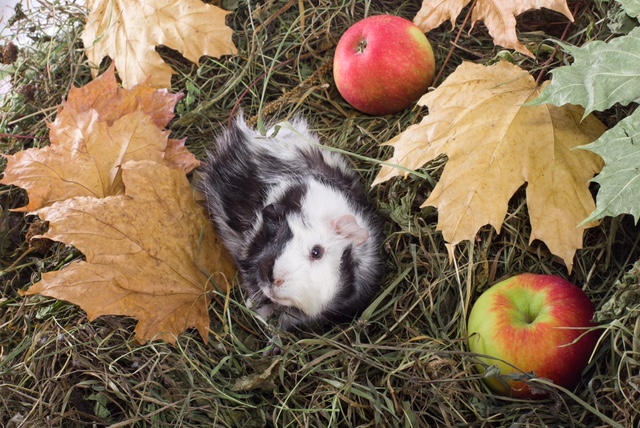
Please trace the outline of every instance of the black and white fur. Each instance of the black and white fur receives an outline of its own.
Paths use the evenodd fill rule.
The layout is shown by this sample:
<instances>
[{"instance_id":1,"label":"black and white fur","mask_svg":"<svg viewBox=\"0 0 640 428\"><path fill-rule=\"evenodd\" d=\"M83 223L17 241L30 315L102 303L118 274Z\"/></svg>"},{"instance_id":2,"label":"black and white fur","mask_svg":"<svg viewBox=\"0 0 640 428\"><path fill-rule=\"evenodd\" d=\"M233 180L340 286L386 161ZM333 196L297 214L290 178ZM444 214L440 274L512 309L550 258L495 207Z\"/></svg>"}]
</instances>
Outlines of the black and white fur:
<instances>
[{"instance_id":1,"label":"black and white fur","mask_svg":"<svg viewBox=\"0 0 640 428\"><path fill-rule=\"evenodd\" d=\"M345 322L360 314L369 304L378 290L382 278L383 264L381 246L383 239L381 222L365 196L363 186L343 155L321 148L303 119L293 120L292 129L282 127L268 131L266 137L247 126L241 117L216 140L216 150L209 153L207 163L203 166L200 186L206 196L207 207L218 232L239 268L242 284L248 295L248 304L265 320L279 312L279 326L287 331L294 326Z\"/></svg>"}]
</instances>

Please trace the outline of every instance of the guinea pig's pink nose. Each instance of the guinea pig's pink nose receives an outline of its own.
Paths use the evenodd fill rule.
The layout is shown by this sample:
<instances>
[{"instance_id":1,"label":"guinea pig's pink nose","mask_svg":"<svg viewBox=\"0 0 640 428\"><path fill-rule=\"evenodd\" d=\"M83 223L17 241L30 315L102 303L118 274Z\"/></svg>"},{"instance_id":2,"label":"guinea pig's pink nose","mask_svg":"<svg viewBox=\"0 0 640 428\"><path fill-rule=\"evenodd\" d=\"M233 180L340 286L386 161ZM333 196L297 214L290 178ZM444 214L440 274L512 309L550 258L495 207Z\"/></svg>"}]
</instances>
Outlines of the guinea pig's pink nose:
<instances>
[{"instance_id":1,"label":"guinea pig's pink nose","mask_svg":"<svg viewBox=\"0 0 640 428\"><path fill-rule=\"evenodd\" d=\"M278 287L284 284L284 279L280 278L275 278L273 282L273 285Z\"/></svg>"}]
</instances>

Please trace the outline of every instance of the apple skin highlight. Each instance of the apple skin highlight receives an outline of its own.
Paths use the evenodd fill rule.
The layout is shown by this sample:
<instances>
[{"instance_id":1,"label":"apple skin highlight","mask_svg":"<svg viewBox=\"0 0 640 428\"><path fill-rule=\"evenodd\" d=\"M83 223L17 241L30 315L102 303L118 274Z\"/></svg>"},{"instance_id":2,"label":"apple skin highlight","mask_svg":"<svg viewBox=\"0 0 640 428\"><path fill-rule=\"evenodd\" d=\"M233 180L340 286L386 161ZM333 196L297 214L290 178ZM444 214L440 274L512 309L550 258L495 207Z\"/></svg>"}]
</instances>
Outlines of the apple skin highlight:
<instances>
[{"instance_id":1,"label":"apple skin highlight","mask_svg":"<svg viewBox=\"0 0 640 428\"><path fill-rule=\"evenodd\" d=\"M480 296L474 305L468 319L469 346L472 352L497 358L477 357L488 364L497 366L501 374L534 372L535 376L552 380L556 384L572 390L579 382L582 371L588 363L599 336L597 330L587 331L594 326L591 321L595 310L592 302L579 287L560 277L551 275L520 274L495 285ZM537 398L525 382L488 377L484 381L494 393L518 398Z\"/></svg>"},{"instance_id":2,"label":"apple skin highlight","mask_svg":"<svg viewBox=\"0 0 640 428\"><path fill-rule=\"evenodd\" d=\"M333 68L334 80L339 92L347 102L360 111L373 115L383 115L397 112L405 109L426 93L435 76L435 60L432 48L424 33L413 22L400 17L389 15L376 15L357 22L344 33L337 46L334 58Z\"/></svg>"}]
</instances>

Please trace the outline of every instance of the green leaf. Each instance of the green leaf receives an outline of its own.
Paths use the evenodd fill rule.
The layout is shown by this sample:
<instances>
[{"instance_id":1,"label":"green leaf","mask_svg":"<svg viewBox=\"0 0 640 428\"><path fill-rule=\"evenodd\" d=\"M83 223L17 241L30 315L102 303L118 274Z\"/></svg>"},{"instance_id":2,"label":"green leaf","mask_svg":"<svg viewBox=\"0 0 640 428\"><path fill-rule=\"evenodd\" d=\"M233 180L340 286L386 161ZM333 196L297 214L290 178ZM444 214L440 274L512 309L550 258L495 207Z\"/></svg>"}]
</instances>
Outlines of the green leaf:
<instances>
[{"instance_id":1,"label":"green leaf","mask_svg":"<svg viewBox=\"0 0 640 428\"><path fill-rule=\"evenodd\" d=\"M617 0L617 2L621 5L623 9L628 15L632 17L636 17L636 18L640 16L640 1L636 0Z\"/></svg>"},{"instance_id":2,"label":"green leaf","mask_svg":"<svg viewBox=\"0 0 640 428\"><path fill-rule=\"evenodd\" d=\"M636 19L640 13L640 0L622 0L616 1L610 0L606 0L608 4L606 8L606 14L607 26L612 33L616 35L627 34L638 26L638 20Z\"/></svg>"},{"instance_id":3,"label":"green leaf","mask_svg":"<svg viewBox=\"0 0 640 428\"><path fill-rule=\"evenodd\" d=\"M590 144L577 147L589 150L601 156L605 162L605 167L592 181L599 183L601 187L598 192L596 200L596 209L582 224L588 223L606 216L615 216L626 213L633 215L636 222L640 216L640 111L636 110L636 112L621 121L613 128L607 131L598 139Z\"/></svg>"},{"instance_id":4,"label":"green leaf","mask_svg":"<svg viewBox=\"0 0 640 428\"><path fill-rule=\"evenodd\" d=\"M600 41L593 41L580 48L565 44L561 44L563 48L574 57L574 63L569 66L560 67L552 71L553 77L552 81L535 101L528 105L540 105L548 103L560 106L567 104L582 105L585 109L584 117L593 111L603 111L617 103L624 105L640 101L640 27L637 27L627 35L616 38L607 43Z\"/></svg>"}]
</instances>

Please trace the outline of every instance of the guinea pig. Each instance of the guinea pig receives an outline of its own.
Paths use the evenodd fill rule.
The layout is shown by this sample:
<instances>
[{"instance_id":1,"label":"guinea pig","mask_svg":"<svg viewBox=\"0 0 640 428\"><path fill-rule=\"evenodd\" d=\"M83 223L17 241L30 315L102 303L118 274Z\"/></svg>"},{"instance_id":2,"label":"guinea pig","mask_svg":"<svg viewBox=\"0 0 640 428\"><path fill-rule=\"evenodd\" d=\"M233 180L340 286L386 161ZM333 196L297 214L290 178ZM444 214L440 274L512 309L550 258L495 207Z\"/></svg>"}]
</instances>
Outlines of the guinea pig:
<instances>
[{"instance_id":1,"label":"guinea pig","mask_svg":"<svg viewBox=\"0 0 640 428\"><path fill-rule=\"evenodd\" d=\"M278 325L282 330L321 324L335 324L350 320L357 316L368 306L379 289L383 274L383 261L381 250L383 240L382 221L366 197L362 183L343 155L323 148L303 118L294 119L291 128L283 126L270 129L265 136L248 127L242 116L216 139L215 149L210 151L200 173L200 187L206 198L206 206L216 229L239 269L241 283L247 295L247 305L266 321L278 315Z\"/></svg>"}]
</instances>

